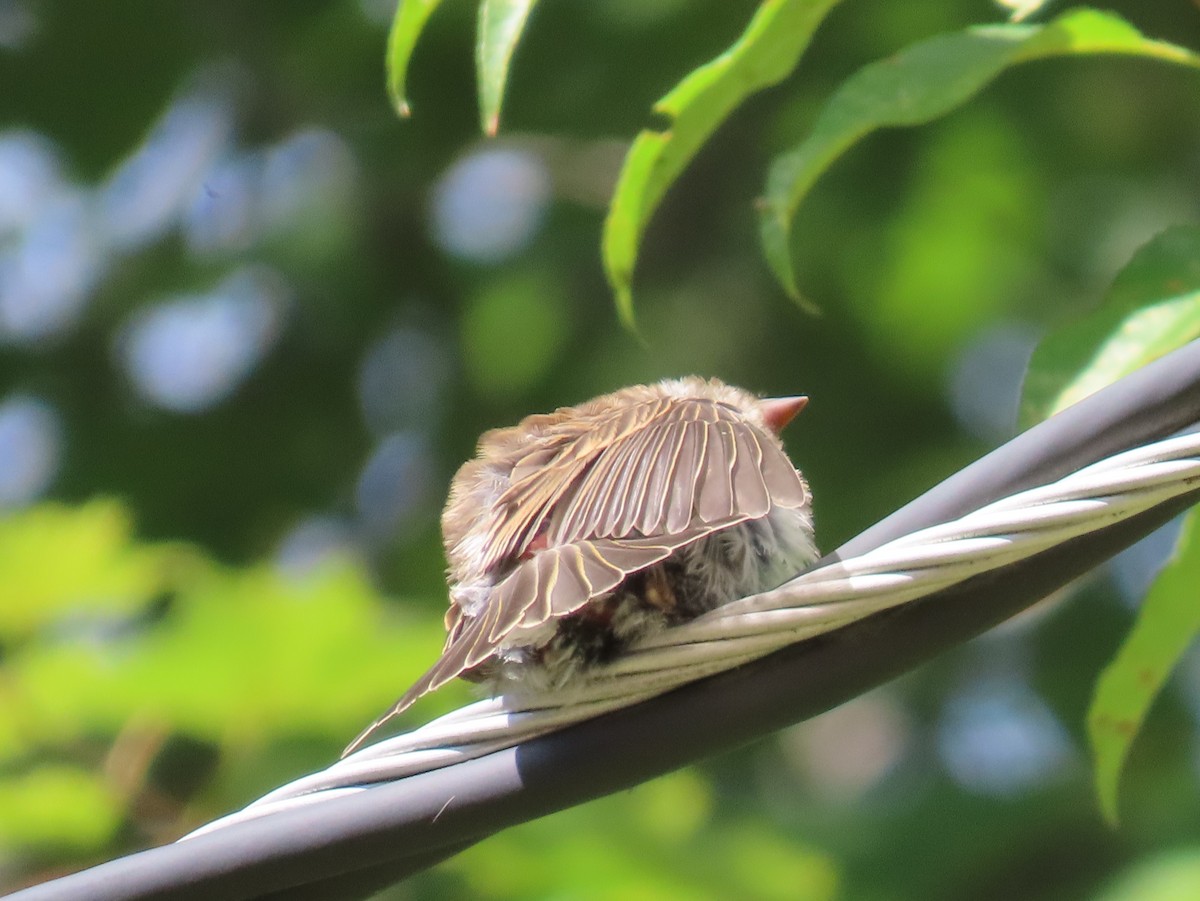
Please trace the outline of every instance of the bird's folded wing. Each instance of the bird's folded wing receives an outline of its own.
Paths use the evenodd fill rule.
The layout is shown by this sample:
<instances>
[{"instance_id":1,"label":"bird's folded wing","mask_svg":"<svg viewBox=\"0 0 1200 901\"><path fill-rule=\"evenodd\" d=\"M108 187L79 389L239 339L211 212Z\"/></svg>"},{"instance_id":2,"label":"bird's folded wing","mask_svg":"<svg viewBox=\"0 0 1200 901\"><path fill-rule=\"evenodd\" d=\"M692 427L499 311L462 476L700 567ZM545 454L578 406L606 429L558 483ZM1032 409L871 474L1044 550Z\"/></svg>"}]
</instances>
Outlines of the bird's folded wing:
<instances>
[{"instance_id":1,"label":"bird's folded wing","mask_svg":"<svg viewBox=\"0 0 1200 901\"><path fill-rule=\"evenodd\" d=\"M512 566L509 572L492 588L482 610L475 616L454 617L454 628L441 657L386 714L370 726L351 747L417 699L491 657L516 629L523 633L568 614L617 587L625 578L665 559L676 550L718 530L766 515L773 506L800 507L807 499L806 487L779 444L726 405L702 398L660 398L620 410L583 433L548 434L514 467L510 486L496 503L486 552L495 567Z\"/></svg>"},{"instance_id":2,"label":"bird's folded wing","mask_svg":"<svg viewBox=\"0 0 1200 901\"><path fill-rule=\"evenodd\" d=\"M533 629L548 621L571 613L591 599L612 591L629 575L662 561L677 549L708 534L706 529L682 533L671 538L596 539L543 551L517 568L494 588L486 609L477 617L465 618L436 664L411 687L396 705L397 711L405 708L422 695L447 683L491 657L515 629Z\"/></svg>"},{"instance_id":3,"label":"bird's folded wing","mask_svg":"<svg viewBox=\"0 0 1200 901\"><path fill-rule=\"evenodd\" d=\"M798 507L806 500L805 486L780 446L728 406L708 399L667 397L622 408L581 434L549 434L514 466L510 486L496 503L486 545L489 566L520 558L539 535L551 547L594 538L680 534L698 524L764 516L771 506Z\"/></svg>"}]
</instances>

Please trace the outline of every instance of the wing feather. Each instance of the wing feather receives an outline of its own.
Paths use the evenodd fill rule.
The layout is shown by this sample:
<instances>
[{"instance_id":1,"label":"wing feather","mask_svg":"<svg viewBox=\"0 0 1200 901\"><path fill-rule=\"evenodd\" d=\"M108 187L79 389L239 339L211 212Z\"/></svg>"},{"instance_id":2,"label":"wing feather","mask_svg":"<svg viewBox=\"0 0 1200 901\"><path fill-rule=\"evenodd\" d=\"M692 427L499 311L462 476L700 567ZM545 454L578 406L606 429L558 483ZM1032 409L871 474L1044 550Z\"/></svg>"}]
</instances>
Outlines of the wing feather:
<instances>
[{"instance_id":1,"label":"wing feather","mask_svg":"<svg viewBox=\"0 0 1200 901\"><path fill-rule=\"evenodd\" d=\"M737 453L732 473L732 478L737 509L751 518L759 518L769 512L771 505L771 498L769 490L762 473L763 450L757 436L750 429L735 430Z\"/></svg>"},{"instance_id":2,"label":"wing feather","mask_svg":"<svg viewBox=\"0 0 1200 901\"><path fill-rule=\"evenodd\" d=\"M662 531L668 505L670 477L679 453L684 426L677 422L670 422L660 430L661 436L647 456L647 470L643 478L644 488L638 504L642 517L641 525L646 534L656 534Z\"/></svg>"},{"instance_id":3,"label":"wing feather","mask_svg":"<svg viewBox=\"0 0 1200 901\"><path fill-rule=\"evenodd\" d=\"M639 437L644 441L645 435L641 433L633 436L612 449L608 477L603 481L603 493L601 501L602 513L597 534L618 537L622 535L620 525L626 510L632 506L635 487L633 476L639 462L638 452L642 449ZM607 452L604 457L610 456Z\"/></svg>"},{"instance_id":4,"label":"wing feather","mask_svg":"<svg viewBox=\"0 0 1200 901\"><path fill-rule=\"evenodd\" d=\"M674 423L662 427L645 430L637 437L636 454L636 466L630 475L629 498L625 502L625 510L617 526L617 535L623 537L640 527L644 534L653 535L658 528L656 510L650 510L650 474L672 435Z\"/></svg>"},{"instance_id":5,"label":"wing feather","mask_svg":"<svg viewBox=\"0 0 1200 901\"><path fill-rule=\"evenodd\" d=\"M529 607L523 623L545 623L556 615L558 611L570 610L578 606L581 598L587 599L594 596L596 582L588 577L581 560L580 547L576 545L567 545L557 549L559 553L554 554L558 577L552 589L544 592L538 603Z\"/></svg>"},{"instance_id":6,"label":"wing feather","mask_svg":"<svg viewBox=\"0 0 1200 901\"><path fill-rule=\"evenodd\" d=\"M668 556L672 551L660 547L646 548L622 548L617 541L599 540L548 551L543 555L558 558L580 555L587 556L603 561L602 577L580 581L562 581L551 599L553 618L564 616L578 610L593 598L611 591L625 579L629 573L653 565ZM535 628L548 620L529 616L521 624L523 628Z\"/></svg>"},{"instance_id":7,"label":"wing feather","mask_svg":"<svg viewBox=\"0 0 1200 901\"><path fill-rule=\"evenodd\" d=\"M704 427L690 422L685 428L683 440L669 482L669 497L666 524L666 533L673 534L683 530L695 515L695 497L697 486L702 474L701 464L705 457L708 434Z\"/></svg>"},{"instance_id":8,"label":"wing feather","mask_svg":"<svg viewBox=\"0 0 1200 901\"><path fill-rule=\"evenodd\" d=\"M701 476L700 486L694 510L705 523L729 517L734 511L733 487L730 475L734 461L730 457L730 435L725 423L718 422L707 429L706 453L700 462Z\"/></svg>"},{"instance_id":9,"label":"wing feather","mask_svg":"<svg viewBox=\"0 0 1200 901\"><path fill-rule=\"evenodd\" d=\"M800 508L808 501L808 492L803 480L781 448L773 444L760 444L762 451L761 475L768 490L772 506L788 508Z\"/></svg>"},{"instance_id":10,"label":"wing feather","mask_svg":"<svg viewBox=\"0 0 1200 901\"><path fill-rule=\"evenodd\" d=\"M537 600L542 583L543 570L550 560L543 554L539 554L517 566L508 577L492 590L483 615L492 617L493 623L487 634L488 641L497 645L508 632L520 622L525 614L526 608Z\"/></svg>"},{"instance_id":11,"label":"wing feather","mask_svg":"<svg viewBox=\"0 0 1200 901\"><path fill-rule=\"evenodd\" d=\"M607 485L611 479L615 455L607 451L600 455L594 466L587 471L580 490L580 505L578 511L579 523L571 532L553 536L551 540L555 543L567 543L577 536L602 534L603 518L606 512Z\"/></svg>"}]
</instances>

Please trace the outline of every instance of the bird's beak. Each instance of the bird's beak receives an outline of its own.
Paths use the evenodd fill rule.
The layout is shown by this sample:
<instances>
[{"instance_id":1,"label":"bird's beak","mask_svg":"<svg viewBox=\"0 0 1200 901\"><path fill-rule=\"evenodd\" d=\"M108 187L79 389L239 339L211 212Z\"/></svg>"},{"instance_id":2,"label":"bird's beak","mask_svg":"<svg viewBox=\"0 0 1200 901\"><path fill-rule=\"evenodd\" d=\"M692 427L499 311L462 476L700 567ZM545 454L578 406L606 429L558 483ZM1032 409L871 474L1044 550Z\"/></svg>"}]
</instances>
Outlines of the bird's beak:
<instances>
[{"instance_id":1,"label":"bird's beak","mask_svg":"<svg viewBox=\"0 0 1200 901\"><path fill-rule=\"evenodd\" d=\"M759 406L766 425L777 434L797 415L802 411L810 399L806 396L794 396L796 397L769 398L759 401Z\"/></svg>"}]
</instances>

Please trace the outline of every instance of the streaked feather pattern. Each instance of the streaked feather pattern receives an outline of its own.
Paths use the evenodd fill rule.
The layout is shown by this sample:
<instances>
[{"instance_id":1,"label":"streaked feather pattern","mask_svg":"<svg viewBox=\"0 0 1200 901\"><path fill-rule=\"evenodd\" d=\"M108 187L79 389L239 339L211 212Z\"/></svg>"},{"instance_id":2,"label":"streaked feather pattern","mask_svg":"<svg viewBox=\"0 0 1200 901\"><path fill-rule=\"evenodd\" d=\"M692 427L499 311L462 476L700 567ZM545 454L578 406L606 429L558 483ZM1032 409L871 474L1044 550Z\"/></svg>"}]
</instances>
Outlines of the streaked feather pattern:
<instances>
[{"instance_id":1,"label":"streaked feather pattern","mask_svg":"<svg viewBox=\"0 0 1200 901\"><path fill-rule=\"evenodd\" d=\"M527 418L517 426L484 434L476 458L464 465L454 479L442 526L450 565L451 608L447 616L448 641L441 657L392 708L350 746L355 747L380 724L424 694L483 664L506 647L532 646L546 640L559 620L612 593L630 578L718 531L767 516L773 508L804 508L807 522L808 491L750 394L718 382L693 378L625 389L576 407Z\"/></svg>"}]
</instances>

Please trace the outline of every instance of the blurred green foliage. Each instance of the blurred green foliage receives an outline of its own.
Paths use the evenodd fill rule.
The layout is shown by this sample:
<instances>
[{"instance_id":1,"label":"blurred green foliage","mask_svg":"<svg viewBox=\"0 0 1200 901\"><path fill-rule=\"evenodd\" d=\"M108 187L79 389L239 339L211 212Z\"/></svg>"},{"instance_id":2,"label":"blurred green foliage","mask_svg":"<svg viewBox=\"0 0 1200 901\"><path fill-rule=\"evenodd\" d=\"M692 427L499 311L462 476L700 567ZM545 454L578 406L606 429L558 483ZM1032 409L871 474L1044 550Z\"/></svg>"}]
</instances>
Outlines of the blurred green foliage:
<instances>
[{"instance_id":1,"label":"blurred green foliage","mask_svg":"<svg viewBox=\"0 0 1200 901\"><path fill-rule=\"evenodd\" d=\"M829 100L805 141L773 162L763 206L763 241L767 257L782 284L794 295L798 293L787 244L800 203L821 173L860 138L881 127L922 124L955 110L1013 65L1061 55L1127 54L1197 66L1200 58L1166 42L1148 40L1118 17L1078 8L1045 25L995 25L940 35L907 48L892 57L865 67L847 80Z\"/></svg>"},{"instance_id":2,"label":"blurred green foliage","mask_svg":"<svg viewBox=\"0 0 1200 901\"><path fill-rule=\"evenodd\" d=\"M565 811L472 848L446 867L461 879L467 896L483 898L548 897L563 891L562 871L571 873L571 895L579 898L680 899L717 899L733 897L767 900L821 901L838 897L838 868L826 855L797 843L783 840L758 818L746 817L712 827L714 801L709 783L694 773L680 772L581 809ZM557 861L552 867L543 865L547 858Z\"/></svg>"},{"instance_id":3,"label":"blurred green foliage","mask_svg":"<svg viewBox=\"0 0 1200 901\"><path fill-rule=\"evenodd\" d=\"M497 28L498 55L479 47L473 4L405 1L387 46L394 5L374 0L277 4L12 1L0 19L0 593L0 864L8 887L168 839L325 763L436 655L444 595L436 514L447 480L482 430L633 382L698 371L766 393L809 393L814 401L787 441L814 488L820 545L827 550L1013 433L1022 368L1042 334L1025 402L1039 416L1071 385L1099 386L1193 335L1194 228L1197 216L1196 73L1142 59L1084 58L1112 47L1184 63L1200 42L1200 16L1188 4L1113 4L1126 21L1083 10L1025 30L994 31L1002 11L966 0L896 3L485 3L526 23L523 34ZM391 892L393 897L838 898L1175 898L1195 895L1198 672L1180 629L1149 645L1162 695L1132 754L1120 832L1104 827L1091 794L1084 717L1093 679L1117 648L1171 534L1074 593L880 691L741 752L497 836ZM628 141L671 158L633 195L623 278L637 259L637 339L618 324L600 255L603 223ZM756 240L754 204L771 162L812 151L840 104L850 128L800 188L777 161L765 213L787 209L769 262L795 270L795 290L823 312L809 317L779 291ZM1003 34L1000 65L972 69L967 89L937 68L908 78L898 60ZM1189 611L1191 542L1151 589L1155 607ZM488 59L484 123L505 107L502 137L479 140L472 51ZM1118 698L1122 716L1143 719L1156 690ZM413 711L414 720L469 696L454 686ZM659 97L675 125L693 123L679 146L651 111ZM397 121L383 79L387 57L393 100L411 99L413 119ZM890 94L857 98L852 87L883 78ZM941 89L955 102L895 110ZM1136 636L1113 669L1143 663ZM918 130L873 129L947 116ZM771 24L805 22L784 41ZM1013 61L1074 54L1004 71Z\"/></svg>"},{"instance_id":4,"label":"blurred green foliage","mask_svg":"<svg viewBox=\"0 0 1200 901\"><path fill-rule=\"evenodd\" d=\"M1200 228L1179 225L1165 231L1143 246L1117 277L1103 305L1090 314L1046 337L1036 350L1025 385L1022 415L1027 422L1037 421L1064 408L1182 344L1200 336Z\"/></svg>"}]
</instances>

